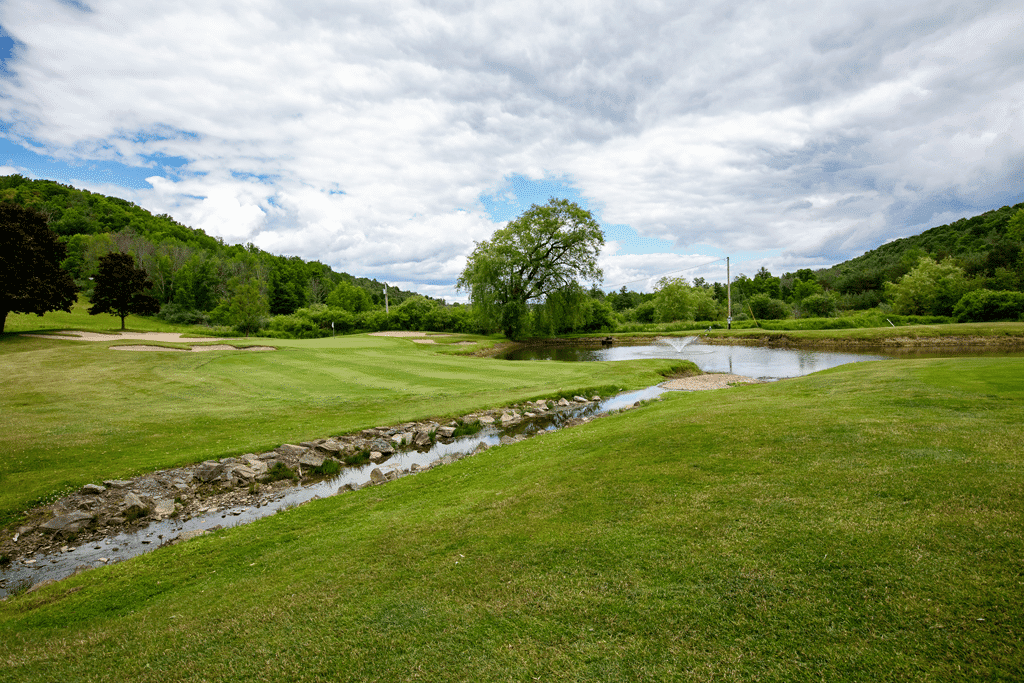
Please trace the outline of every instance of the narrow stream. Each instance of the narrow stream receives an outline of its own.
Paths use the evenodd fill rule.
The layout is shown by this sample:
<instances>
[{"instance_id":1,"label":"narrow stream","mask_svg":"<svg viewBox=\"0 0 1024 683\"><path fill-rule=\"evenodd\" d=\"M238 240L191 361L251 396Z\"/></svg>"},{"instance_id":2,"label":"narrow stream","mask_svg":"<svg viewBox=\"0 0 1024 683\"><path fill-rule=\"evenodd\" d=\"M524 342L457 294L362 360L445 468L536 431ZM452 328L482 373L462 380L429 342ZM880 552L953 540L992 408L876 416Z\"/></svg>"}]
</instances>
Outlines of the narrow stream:
<instances>
[{"instance_id":1,"label":"narrow stream","mask_svg":"<svg viewBox=\"0 0 1024 683\"><path fill-rule=\"evenodd\" d=\"M249 523L314 499L333 496L348 485L367 485L371 470L378 467L385 473L392 470L407 471L415 464L422 468L442 462L445 457L472 453L482 441L490 446L498 445L502 437L529 436L540 432L561 429L569 420L597 415L624 408L640 401L654 398L668 390L655 386L645 389L621 394L602 401L553 409L544 414L518 422L507 427L485 426L480 432L444 443L439 441L428 448L399 451L382 463L346 467L335 477L282 490L278 495L262 504L211 510L186 520L168 519L154 522L141 530L121 533L105 539L77 546L70 544L59 552L51 554L40 553L23 561L17 561L0 572L0 597L43 581L66 578L80 570L117 562L148 552L180 536Z\"/></svg>"}]
</instances>

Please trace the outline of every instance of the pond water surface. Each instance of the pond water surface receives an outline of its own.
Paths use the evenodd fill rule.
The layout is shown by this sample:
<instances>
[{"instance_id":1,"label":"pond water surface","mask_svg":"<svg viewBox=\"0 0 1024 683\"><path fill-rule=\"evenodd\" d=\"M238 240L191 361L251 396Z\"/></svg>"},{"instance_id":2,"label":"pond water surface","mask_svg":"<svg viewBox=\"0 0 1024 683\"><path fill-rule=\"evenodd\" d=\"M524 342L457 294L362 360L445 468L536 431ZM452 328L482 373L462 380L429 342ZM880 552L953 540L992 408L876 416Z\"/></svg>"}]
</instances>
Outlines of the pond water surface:
<instances>
[{"instance_id":1,"label":"pond water surface","mask_svg":"<svg viewBox=\"0 0 1024 683\"><path fill-rule=\"evenodd\" d=\"M986 348L968 348L958 347L947 349L926 348L914 349L882 349L867 351L843 351L800 348L775 348L741 345L716 345L702 343L699 336L685 337L668 337L653 343L649 342L634 345L622 344L601 347L572 345L527 347L509 352L500 357L509 360L550 360L572 362L612 361L646 359L676 359L693 361L703 372L728 373L768 380L796 377L850 363L912 357L948 357L981 355L1020 356L1021 352Z\"/></svg>"}]
</instances>

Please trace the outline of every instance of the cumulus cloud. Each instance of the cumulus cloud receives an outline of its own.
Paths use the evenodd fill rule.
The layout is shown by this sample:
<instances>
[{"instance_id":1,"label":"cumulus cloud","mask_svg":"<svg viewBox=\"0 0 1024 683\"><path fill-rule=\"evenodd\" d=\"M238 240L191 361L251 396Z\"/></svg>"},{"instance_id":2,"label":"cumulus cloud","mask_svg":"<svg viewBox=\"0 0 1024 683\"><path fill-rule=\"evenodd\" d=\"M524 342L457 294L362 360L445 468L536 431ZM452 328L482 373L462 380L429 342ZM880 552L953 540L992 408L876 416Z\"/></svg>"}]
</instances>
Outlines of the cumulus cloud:
<instances>
[{"instance_id":1,"label":"cumulus cloud","mask_svg":"<svg viewBox=\"0 0 1024 683\"><path fill-rule=\"evenodd\" d=\"M722 253L747 253L750 272L764 264L775 272L838 262L895 237L1024 198L1023 40L1017 3L881 2L714 3L630 2L423 2L418 0L319 2L182 0L178 2L11 0L0 6L0 27L18 42L0 77L0 115L7 139L70 164L105 160L154 169L148 188L121 188L120 195L232 242L252 242L264 249L316 259L351 273L407 283L416 290L449 295L467 253L497 227L480 198L501 190L510 176L566 179L611 224L628 225L641 236L673 245L662 254L634 253L621 243L603 256L608 284L688 267Z\"/></svg>"}]
</instances>

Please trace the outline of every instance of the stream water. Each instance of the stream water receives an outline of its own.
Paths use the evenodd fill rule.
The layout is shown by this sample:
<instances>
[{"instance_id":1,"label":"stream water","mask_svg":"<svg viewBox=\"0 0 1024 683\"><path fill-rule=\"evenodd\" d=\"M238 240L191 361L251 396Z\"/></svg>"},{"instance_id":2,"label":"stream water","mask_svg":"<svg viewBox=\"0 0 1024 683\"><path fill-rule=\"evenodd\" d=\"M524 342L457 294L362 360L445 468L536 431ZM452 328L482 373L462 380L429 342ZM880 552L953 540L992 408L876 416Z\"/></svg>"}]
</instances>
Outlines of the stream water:
<instances>
[{"instance_id":1,"label":"stream water","mask_svg":"<svg viewBox=\"0 0 1024 683\"><path fill-rule=\"evenodd\" d=\"M0 596L44 580L64 578L82 569L120 561L149 551L183 534L248 523L311 500L336 495L345 484L366 484L373 468L408 470L415 464L425 467L449 455L472 453L481 441L491 445L498 444L502 436L528 435L541 431L559 429L570 419L600 414L628 406L638 401L654 398L667 390L654 386L593 403L558 409L504 428L497 426L485 427L481 432L446 443L438 442L428 449L400 451L383 463L344 468L339 475L322 481L286 489L272 499L258 505L212 510L186 520L168 519L152 523L143 530L128 532L49 555L40 554L15 563L0 571ZM510 360L610 361L649 358L685 359L694 361L704 372L726 372L768 380L799 376L848 363L893 358L895 354L824 351L702 344L699 337L666 338L653 344L596 348L575 346L522 348L505 356ZM967 355L962 348L929 354L935 356ZM995 352L1004 355L1020 355L1020 352Z\"/></svg>"},{"instance_id":2,"label":"stream water","mask_svg":"<svg viewBox=\"0 0 1024 683\"><path fill-rule=\"evenodd\" d=\"M525 436L561 428L571 419L597 415L630 406L638 401L654 398L667 390L655 386L642 390L625 393L602 401L557 408L506 427L486 426L478 433L444 443L438 442L428 448L399 451L382 463L343 468L338 475L321 481L284 489L275 497L258 505L209 510L205 513L185 520L167 519L153 522L141 530L126 531L99 541L76 546L69 544L63 551L50 554L39 553L22 561L16 561L0 571L0 597L43 581L62 579L84 569L121 561L148 552L181 535L249 523L314 499L336 495L345 485L364 485L369 482L371 469L378 467L385 473L391 470L408 471L414 464L425 467L450 455L462 455L472 453L481 441L491 446L499 444L502 437Z\"/></svg>"}]
</instances>

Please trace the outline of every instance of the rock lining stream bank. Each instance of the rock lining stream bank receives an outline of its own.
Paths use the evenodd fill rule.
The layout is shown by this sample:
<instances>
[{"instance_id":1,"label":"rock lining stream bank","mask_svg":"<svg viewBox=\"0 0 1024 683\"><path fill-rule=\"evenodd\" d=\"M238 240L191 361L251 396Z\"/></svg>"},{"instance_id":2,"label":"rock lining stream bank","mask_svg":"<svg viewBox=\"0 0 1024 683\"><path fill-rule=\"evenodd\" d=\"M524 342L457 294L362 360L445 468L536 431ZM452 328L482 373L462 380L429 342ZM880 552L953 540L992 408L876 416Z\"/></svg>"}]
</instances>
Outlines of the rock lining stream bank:
<instances>
[{"instance_id":1,"label":"rock lining stream bank","mask_svg":"<svg viewBox=\"0 0 1024 683\"><path fill-rule=\"evenodd\" d=\"M584 423L596 416L635 407L645 400L656 399L666 389L652 387L603 400L598 396L521 403L504 408L474 412L455 419L412 422L295 444L284 444L269 452L246 454L155 472L129 480L108 480L87 485L49 505L26 511L19 527L0 542L0 596L35 588L95 566L121 561L163 545L177 543L223 527L246 523L312 500L375 485L451 463L496 445L513 443L547 431ZM478 425L480 432L459 437L460 425ZM365 463L345 466L345 460L367 459ZM286 473L295 478L274 479Z\"/></svg>"}]
</instances>

